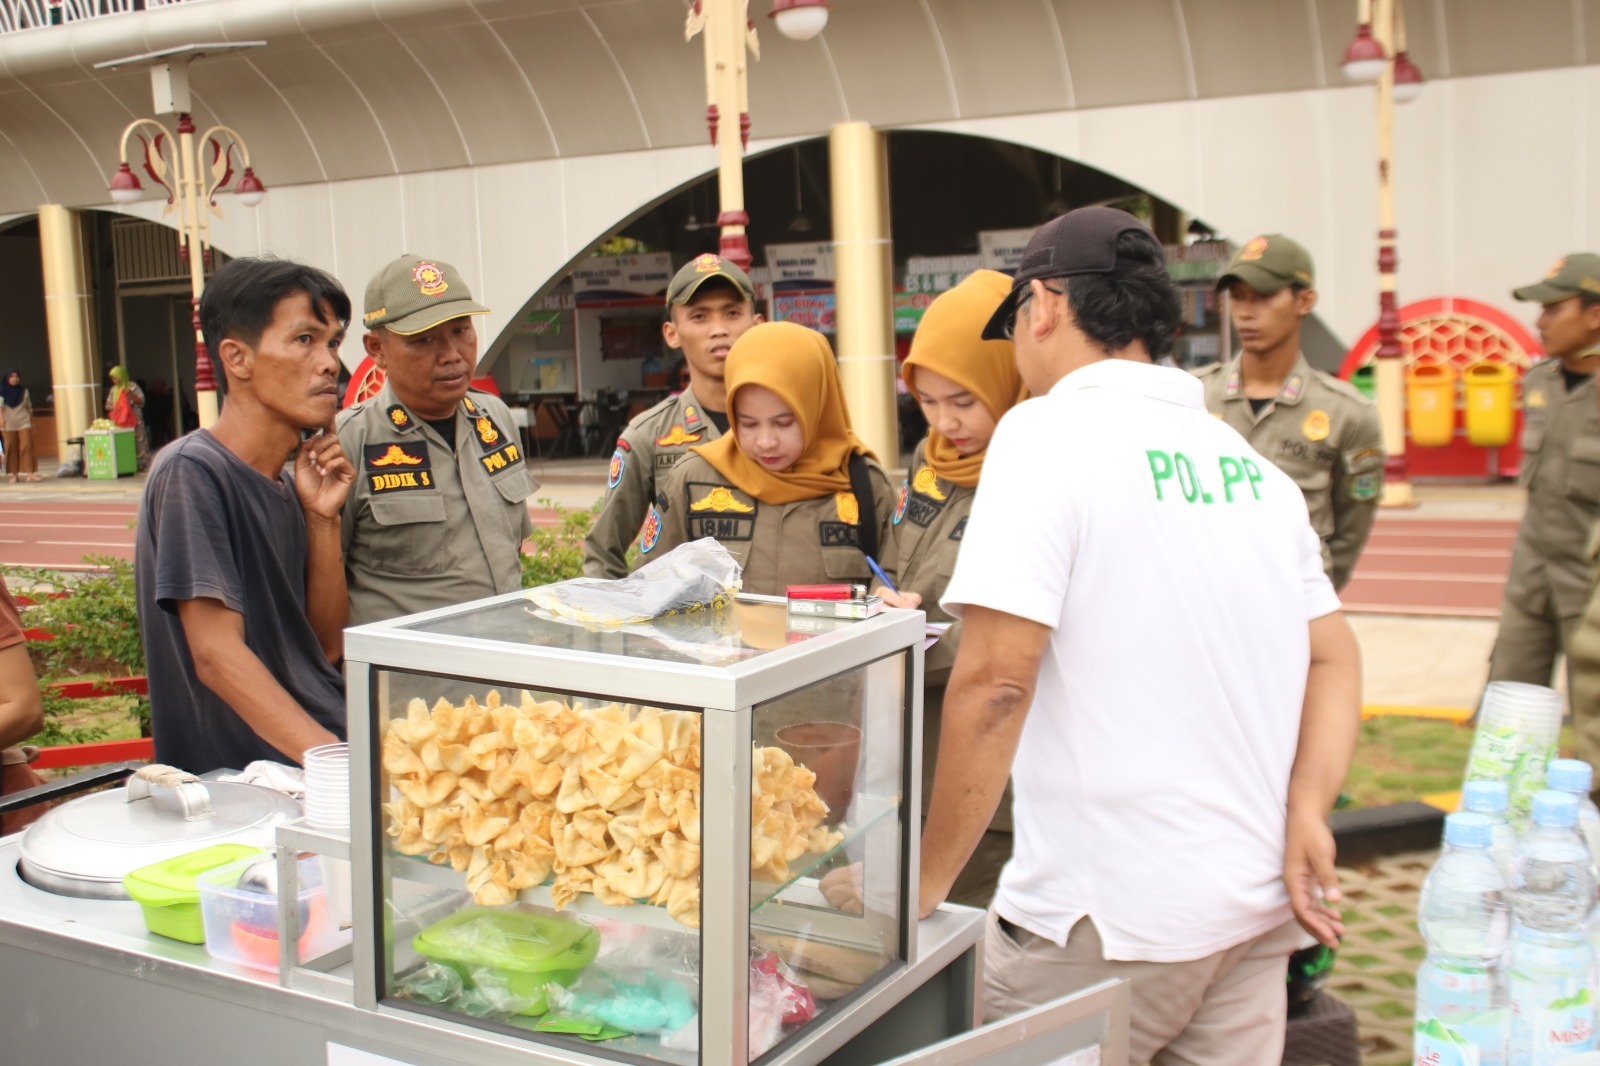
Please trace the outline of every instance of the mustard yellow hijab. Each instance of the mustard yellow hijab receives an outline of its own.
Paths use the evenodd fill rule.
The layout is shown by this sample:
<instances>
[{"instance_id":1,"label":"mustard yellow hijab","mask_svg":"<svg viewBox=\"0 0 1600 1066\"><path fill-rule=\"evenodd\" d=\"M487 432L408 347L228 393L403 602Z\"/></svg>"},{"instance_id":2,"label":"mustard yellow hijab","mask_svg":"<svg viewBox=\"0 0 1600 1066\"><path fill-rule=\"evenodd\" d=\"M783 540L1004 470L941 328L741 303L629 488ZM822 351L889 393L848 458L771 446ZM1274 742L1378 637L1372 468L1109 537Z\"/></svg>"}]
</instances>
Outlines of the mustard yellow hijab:
<instances>
[{"instance_id":1,"label":"mustard yellow hijab","mask_svg":"<svg viewBox=\"0 0 1600 1066\"><path fill-rule=\"evenodd\" d=\"M725 377L730 415L735 424L732 431L711 443L691 448L739 489L769 504L785 504L851 490L848 463L853 454L873 455L853 433L832 350L823 334L793 323L775 322L754 325L735 342L725 362ZM775 392L794 413L802 429L805 447L799 459L786 471L773 473L746 455L739 447L736 421L739 390L756 384Z\"/></svg>"},{"instance_id":2,"label":"mustard yellow hijab","mask_svg":"<svg viewBox=\"0 0 1600 1066\"><path fill-rule=\"evenodd\" d=\"M1012 279L994 270L978 270L935 299L927 309L912 340L910 351L902 366L902 377L915 396L914 368L923 367L965 388L984 404L996 421L1028 395L1016 363L1014 343L1008 340L982 340L983 327L1011 289ZM952 442L930 427L924 454L926 464L940 477L967 488L977 486L985 452L963 457Z\"/></svg>"}]
</instances>

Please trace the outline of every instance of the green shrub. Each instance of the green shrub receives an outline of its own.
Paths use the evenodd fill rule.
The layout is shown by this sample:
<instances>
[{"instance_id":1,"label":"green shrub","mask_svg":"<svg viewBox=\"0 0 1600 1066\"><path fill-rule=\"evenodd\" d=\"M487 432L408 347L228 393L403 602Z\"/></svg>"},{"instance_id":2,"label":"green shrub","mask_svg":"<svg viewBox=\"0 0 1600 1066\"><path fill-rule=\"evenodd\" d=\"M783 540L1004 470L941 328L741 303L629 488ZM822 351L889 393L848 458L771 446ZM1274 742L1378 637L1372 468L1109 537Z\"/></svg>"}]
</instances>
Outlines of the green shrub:
<instances>
[{"instance_id":1,"label":"green shrub","mask_svg":"<svg viewBox=\"0 0 1600 1066\"><path fill-rule=\"evenodd\" d=\"M583 542L600 511L602 501L597 501L587 509L573 510L547 499L537 500L538 505L554 512L558 520L554 527L536 526L529 540L534 550L525 552L521 556L522 588L532 588L582 576L584 556ZM626 558L631 569L637 556L637 544L629 547Z\"/></svg>"},{"instance_id":2,"label":"green shrub","mask_svg":"<svg viewBox=\"0 0 1600 1066\"><path fill-rule=\"evenodd\" d=\"M62 598L34 595L35 603L25 611L25 628L44 630L54 639L30 642L29 648L39 673L44 696L45 729L31 742L43 745L84 742L103 738L105 731L96 727L81 728L68 725L65 720L82 712L89 701L68 700L53 695L48 685L54 682L94 677L141 676L147 671L137 615L132 562L107 556L88 556L85 561L101 568L81 575L64 575L44 570L16 570L6 575L8 584L15 589L60 590L70 594ZM149 703L147 698L109 697L97 704L113 701L128 705L129 714L138 722L140 735L149 736Z\"/></svg>"}]
</instances>

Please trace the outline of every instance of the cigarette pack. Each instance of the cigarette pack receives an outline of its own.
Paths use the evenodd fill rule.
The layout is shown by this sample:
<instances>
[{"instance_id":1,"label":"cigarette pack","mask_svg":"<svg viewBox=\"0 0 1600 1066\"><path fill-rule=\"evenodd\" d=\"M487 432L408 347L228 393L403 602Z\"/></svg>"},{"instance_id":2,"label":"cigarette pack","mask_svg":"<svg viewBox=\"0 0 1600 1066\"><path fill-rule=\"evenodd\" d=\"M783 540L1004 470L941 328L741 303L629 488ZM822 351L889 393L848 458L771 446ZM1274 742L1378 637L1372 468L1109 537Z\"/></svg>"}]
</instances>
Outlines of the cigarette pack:
<instances>
[{"instance_id":1,"label":"cigarette pack","mask_svg":"<svg viewBox=\"0 0 1600 1066\"><path fill-rule=\"evenodd\" d=\"M880 613L884 607L882 599L875 596L862 596L858 598L817 600L790 598L787 602L788 613L792 615L840 619L865 619Z\"/></svg>"}]
</instances>

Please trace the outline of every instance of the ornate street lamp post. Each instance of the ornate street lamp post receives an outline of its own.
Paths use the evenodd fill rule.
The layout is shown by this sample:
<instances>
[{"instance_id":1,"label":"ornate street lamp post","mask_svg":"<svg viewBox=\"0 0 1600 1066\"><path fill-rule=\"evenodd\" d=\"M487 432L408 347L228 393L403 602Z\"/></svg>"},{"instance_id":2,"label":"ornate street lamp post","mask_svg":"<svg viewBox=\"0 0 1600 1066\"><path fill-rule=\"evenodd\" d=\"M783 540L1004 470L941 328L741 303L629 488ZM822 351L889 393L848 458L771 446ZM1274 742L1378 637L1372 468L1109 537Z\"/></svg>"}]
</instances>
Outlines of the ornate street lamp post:
<instances>
[{"instance_id":1,"label":"ornate street lamp post","mask_svg":"<svg viewBox=\"0 0 1600 1066\"><path fill-rule=\"evenodd\" d=\"M1348 78L1377 85L1379 208L1378 256L1379 290L1378 348L1376 354L1376 388L1385 451L1387 455L1383 503L1389 506L1410 506L1413 502L1407 459L1404 414L1404 352L1400 343L1397 289L1397 235L1392 174L1394 103L1408 103L1419 96L1425 79L1407 54L1402 0L1360 0L1360 25L1343 58L1342 69Z\"/></svg>"},{"instance_id":2,"label":"ornate street lamp post","mask_svg":"<svg viewBox=\"0 0 1600 1066\"><path fill-rule=\"evenodd\" d=\"M693 0L685 29L685 41L701 33L704 44L708 127L719 156L719 214L715 223L721 228L719 254L747 270L752 262L746 230L749 220L744 203L742 159L751 126L748 103L747 54L759 60L759 40L748 14L748 0ZM770 14L782 34L797 40L808 40L820 33L828 19L829 5L823 0L773 0Z\"/></svg>"}]
</instances>

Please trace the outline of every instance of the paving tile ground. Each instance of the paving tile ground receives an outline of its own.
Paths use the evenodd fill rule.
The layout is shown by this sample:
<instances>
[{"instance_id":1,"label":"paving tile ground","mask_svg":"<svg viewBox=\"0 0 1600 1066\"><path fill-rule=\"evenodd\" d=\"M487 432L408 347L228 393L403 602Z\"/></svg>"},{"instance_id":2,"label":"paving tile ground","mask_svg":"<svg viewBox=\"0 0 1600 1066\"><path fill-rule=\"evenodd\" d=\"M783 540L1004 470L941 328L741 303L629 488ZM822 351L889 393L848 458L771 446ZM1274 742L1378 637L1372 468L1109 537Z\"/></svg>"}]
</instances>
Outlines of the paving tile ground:
<instances>
[{"instance_id":1,"label":"paving tile ground","mask_svg":"<svg viewBox=\"0 0 1600 1066\"><path fill-rule=\"evenodd\" d=\"M1348 931L1325 989L1355 1009L1360 1030L1363 1066L1407 1066L1411 1061L1415 974L1427 952L1416 924L1416 906L1420 888L1437 855L1437 851L1397 854L1369 866L1339 869L1346 902L1342 909Z\"/></svg>"}]
</instances>

